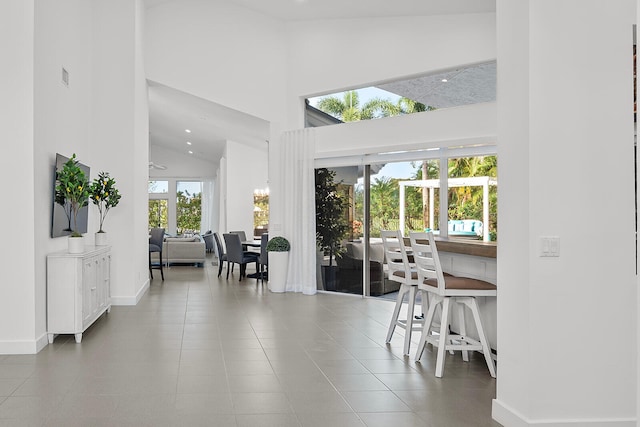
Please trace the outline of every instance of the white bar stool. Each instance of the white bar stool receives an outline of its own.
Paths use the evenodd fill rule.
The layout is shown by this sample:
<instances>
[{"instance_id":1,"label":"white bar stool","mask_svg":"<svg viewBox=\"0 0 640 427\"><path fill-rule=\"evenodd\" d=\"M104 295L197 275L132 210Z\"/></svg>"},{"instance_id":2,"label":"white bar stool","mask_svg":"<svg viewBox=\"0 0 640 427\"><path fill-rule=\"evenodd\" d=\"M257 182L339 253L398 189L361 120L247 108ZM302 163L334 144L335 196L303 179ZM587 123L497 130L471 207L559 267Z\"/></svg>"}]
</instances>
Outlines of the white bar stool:
<instances>
[{"instance_id":1,"label":"white bar stool","mask_svg":"<svg viewBox=\"0 0 640 427\"><path fill-rule=\"evenodd\" d=\"M382 230L381 233L385 255L385 261L388 266L388 278L401 284L398 294L393 314L390 323L386 339L386 344L391 341L396 326L405 329L404 347L403 350L405 355L409 354L412 331L418 331L422 329L423 319L415 319L414 314L414 310L418 288L418 277L416 269L411 267L408 258L400 230ZM408 306L406 319L398 319L405 295L408 296ZM426 293L422 294L422 303L423 313L426 313L427 303Z\"/></svg>"},{"instance_id":2,"label":"white bar stool","mask_svg":"<svg viewBox=\"0 0 640 427\"><path fill-rule=\"evenodd\" d=\"M432 232L422 233L411 232L409 236L419 279L418 287L430 294L430 304L425 318L421 337L414 360L419 361L428 342L438 348L437 355L435 377L442 377L444 369L446 350L455 350L462 351L463 361L468 361L468 351L479 351L483 353L487 366L492 377L496 377L495 367L479 313L476 297L481 296L497 296L497 290L496 285L480 280L471 278L448 276L443 274L434 238ZM464 312L465 307L471 310L479 337L479 341L467 336L465 327ZM460 326L460 330L458 334L449 333L451 303L458 303ZM438 336L430 333L436 308L439 304L443 308ZM428 245L417 241L428 241Z\"/></svg>"}]
</instances>

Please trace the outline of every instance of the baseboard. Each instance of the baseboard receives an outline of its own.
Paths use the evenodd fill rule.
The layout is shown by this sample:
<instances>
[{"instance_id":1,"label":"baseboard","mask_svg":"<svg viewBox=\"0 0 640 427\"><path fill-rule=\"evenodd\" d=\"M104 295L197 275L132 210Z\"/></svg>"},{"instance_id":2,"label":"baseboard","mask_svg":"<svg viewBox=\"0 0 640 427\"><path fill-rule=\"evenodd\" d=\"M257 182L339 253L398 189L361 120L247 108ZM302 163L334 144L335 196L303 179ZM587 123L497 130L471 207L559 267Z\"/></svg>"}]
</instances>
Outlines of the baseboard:
<instances>
[{"instance_id":1,"label":"baseboard","mask_svg":"<svg viewBox=\"0 0 640 427\"><path fill-rule=\"evenodd\" d=\"M350 297L363 298L363 296L359 294L355 294L332 291L322 290L317 290L315 294L323 294L336 295Z\"/></svg>"},{"instance_id":2,"label":"baseboard","mask_svg":"<svg viewBox=\"0 0 640 427\"><path fill-rule=\"evenodd\" d=\"M45 331L36 341L36 353L39 352L45 347L49 344L48 339L48 335Z\"/></svg>"},{"instance_id":3,"label":"baseboard","mask_svg":"<svg viewBox=\"0 0 640 427\"><path fill-rule=\"evenodd\" d=\"M37 353L48 344L47 334L46 333L34 340L0 341L0 355L12 355L35 354Z\"/></svg>"},{"instance_id":4,"label":"baseboard","mask_svg":"<svg viewBox=\"0 0 640 427\"><path fill-rule=\"evenodd\" d=\"M571 419L555 420L551 419L533 420L528 419L520 413L501 402L496 399L492 400L492 416L494 420L506 427L524 427L533 426L556 427L565 427L569 426L574 427L584 426L593 427L636 427L637 418L597 419Z\"/></svg>"},{"instance_id":5,"label":"baseboard","mask_svg":"<svg viewBox=\"0 0 640 427\"><path fill-rule=\"evenodd\" d=\"M135 306L149 289L150 287L150 279L147 279L138 291L135 296L112 296L111 299L112 305L119 306Z\"/></svg>"}]
</instances>

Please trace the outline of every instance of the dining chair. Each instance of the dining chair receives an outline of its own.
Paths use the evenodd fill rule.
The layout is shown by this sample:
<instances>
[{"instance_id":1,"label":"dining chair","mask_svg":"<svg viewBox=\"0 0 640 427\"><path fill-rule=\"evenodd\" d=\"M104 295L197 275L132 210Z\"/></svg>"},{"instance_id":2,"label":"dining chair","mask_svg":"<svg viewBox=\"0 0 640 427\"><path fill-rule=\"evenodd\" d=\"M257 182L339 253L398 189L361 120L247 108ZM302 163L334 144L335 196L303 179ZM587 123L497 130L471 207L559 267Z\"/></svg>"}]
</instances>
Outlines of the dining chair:
<instances>
[{"instance_id":1,"label":"dining chair","mask_svg":"<svg viewBox=\"0 0 640 427\"><path fill-rule=\"evenodd\" d=\"M443 273L434 237L432 232L411 232L410 240L418 275L419 288L429 293L431 297L415 359L419 361L428 342L438 348L437 355L435 377L442 377L445 363L445 350L462 351L463 360L468 362L468 351L482 351L491 376L495 378L496 374L495 368L488 342L482 323L476 299L478 297L495 297L497 293L496 285L485 281L466 277L447 276ZM472 338L467 335L464 315L466 307L472 313L479 340ZM458 309L459 329L458 333L451 333L450 328L450 319L453 303ZM439 331L439 335L431 334L430 329L434 318L435 310L439 305L442 309Z\"/></svg>"},{"instance_id":2,"label":"dining chair","mask_svg":"<svg viewBox=\"0 0 640 427\"><path fill-rule=\"evenodd\" d=\"M249 263L256 262L256 271L258 271L258 260L259 254L255 252L242 251L241 237L239 234L233 233L225 233L223 235L225 242L227 254L227 280L229 276L229 264L234 264L236 263L240 265L240 281L246 274L246 265Z\"/></svg>"},{"instance_id":3,"label":"dining chair","mask_svg":"<svg viewBox=\"0 0 640 427\"><path fill-rule=\"evenodd\" d=\"M243 241L247 241L246 232L244 231L231 231L228 233L236 234L240 235L240 240Z\"/></svg>"},{"instance_id":4,"label":"dining chair","mask_svg":"<svg viewBox=\"0 0 640 427\"><path fill-rule=\"evenodd\" d=\"M214 251L214 246L213 231L209 230L203 234L202 233L202 237L205 243L205 249L207 253L210 253Z\"/></svg>"},{"instance_id":5,"label":"dining chair","mask_svg":"<svg viewBox=\"0 0 640 427\"><path fill-rule=\"evenodd\" d=\"M165 230L164 228L152 228L150 232L149 243L149 271L152 280L153 276L152 269L160 269L162 280L164 280L162 251L164 238ZM151 261L151 253L159 253L159 265L155 266Z\"/></svg>"},{"instance_id":6,"label":"dining chair","mask_svg":"<svg viewBox=\"0 0 640 427\"><path fill-rule=\"evenodd\" d=\"M224 262L227 261L227 256L225 253L219 234L216 231L213 235L215 242L215 247L217 252L216 255L217 255L219 268L218 273L218 277L220 277L223 267Z\"/></svg>"},{"instance_id":7,"label":"dining chair","mask_svg":"<svg viewBox=\"0 0 640 427\"><path fill-rule=\"evenodd\" d=\"M421 330L422 319L416 319L414 316L414 310L418 287L418 277L416 269L410 265L403 239L400 230L381 230L385 259L388 269L388 279L400 283L400 288L397 295L395 307L390 322L386 339L386 343L390 342L396 327L400 327L405 329L405 334L403 351L405 355L409 354L410 345L412 332ZM407 296L408 309L405 319L399 318L405 296ZM422 294L422 305L423 313L426 312L427 304L427 299Z\"/></svg>"},{"instance_id":8,"label":"dining chair","mask_svg":"<svg viewBox=\"0 0 640 427\"><path fill-rule=\"evenodd\" d=\"M241 231L241 230L239 231L231 231L228 233L237 234L241 237L240 238L241 242L247 241L247 239L245 231ZM243 251L247 251L248 250L248 246L246 245L242 245L242 249Z\"/></svg>"},{"instance_id":9,"label":"dining chair","mask_svg":"<svg viewBox=\"0 0 640 427\"><path fill-rule=\"evenodd\" d=\"M263 233L261 237L260 253L258 259L259 266L259 270L258 279L260 279L263 284L264 282L264 278L268 273L268 252L266 248L269 239L267 233ZM266 272L264 268L264 267L266 267Z\"/></svg>"}]
</instances>

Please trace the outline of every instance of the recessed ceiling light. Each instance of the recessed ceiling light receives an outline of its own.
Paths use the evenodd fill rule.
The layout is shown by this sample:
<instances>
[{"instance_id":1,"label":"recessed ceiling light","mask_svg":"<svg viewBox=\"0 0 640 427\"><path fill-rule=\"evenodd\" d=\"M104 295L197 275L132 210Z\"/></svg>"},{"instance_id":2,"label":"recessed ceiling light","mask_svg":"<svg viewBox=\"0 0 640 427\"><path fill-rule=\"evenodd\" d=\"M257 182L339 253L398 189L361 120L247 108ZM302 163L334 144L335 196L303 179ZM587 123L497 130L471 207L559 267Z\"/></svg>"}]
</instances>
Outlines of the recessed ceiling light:
<instances>
[{"instance_id":1,"label":"recessed ceiling light","mask_svg":"<svg viewBox=\"0 0 640 427\"><path fill-rule=\"evenodd\" d=\"M193 144L189 141L185 142L188 144L186 145L191 145Z\"/></svg>"},{"instance_id":2,"label":"recessed ceiling light","mask_svg":"<svg viewBox=\"0 0 640 427\"><path fill-rule=\"evenodd\" d=\"M189 150L188 152L189 154L193 154L193 151Z\"/></svg>"},{"instance_id":3,"label":"recessed ceiling light","mask_svg":"<svg viewBox=\"0 0 640 427\"><path fill-rule=\"evenodd\" d=\"M443 79L440 81L444 82L448 82L448 80L447 79Z\"/></svg>"},{"instance_id":4,"label":"recessed ceiling light","mask_svg":"<svg viewBox=\"0 0 640 427\"><path fill-rule=\"evenodd\" d=\"M189 129L185 129L186 134L187 133L191 133L191 130Z\"/></svg>"}]
</instances>

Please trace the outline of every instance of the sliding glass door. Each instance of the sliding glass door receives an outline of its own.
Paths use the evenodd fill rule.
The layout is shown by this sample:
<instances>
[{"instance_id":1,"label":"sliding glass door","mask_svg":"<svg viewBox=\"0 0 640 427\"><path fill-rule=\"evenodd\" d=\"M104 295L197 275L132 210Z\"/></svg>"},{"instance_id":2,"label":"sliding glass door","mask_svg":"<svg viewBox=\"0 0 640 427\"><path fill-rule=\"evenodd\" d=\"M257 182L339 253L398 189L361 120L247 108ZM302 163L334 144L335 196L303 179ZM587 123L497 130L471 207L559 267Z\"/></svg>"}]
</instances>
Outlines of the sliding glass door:
<instances>
[{"instance_id":1,"label":"sliding glass door","mask_svg":"<svg viewBox=\"0 0 640 427\"><path fill-rule=\"evenodd\" d=\"M395 299L400 284L388 279L386 270L380 230L400 230L406 238L410 231L432 231L441 238L473 240L496 241L497 178L495 146L468 149L430 150L412 153L397 153L392 156L372 156L367 164L316 169L316 220L320 246L318 257L318 289L329 291Z\"/></svg>"}]
</instances>

